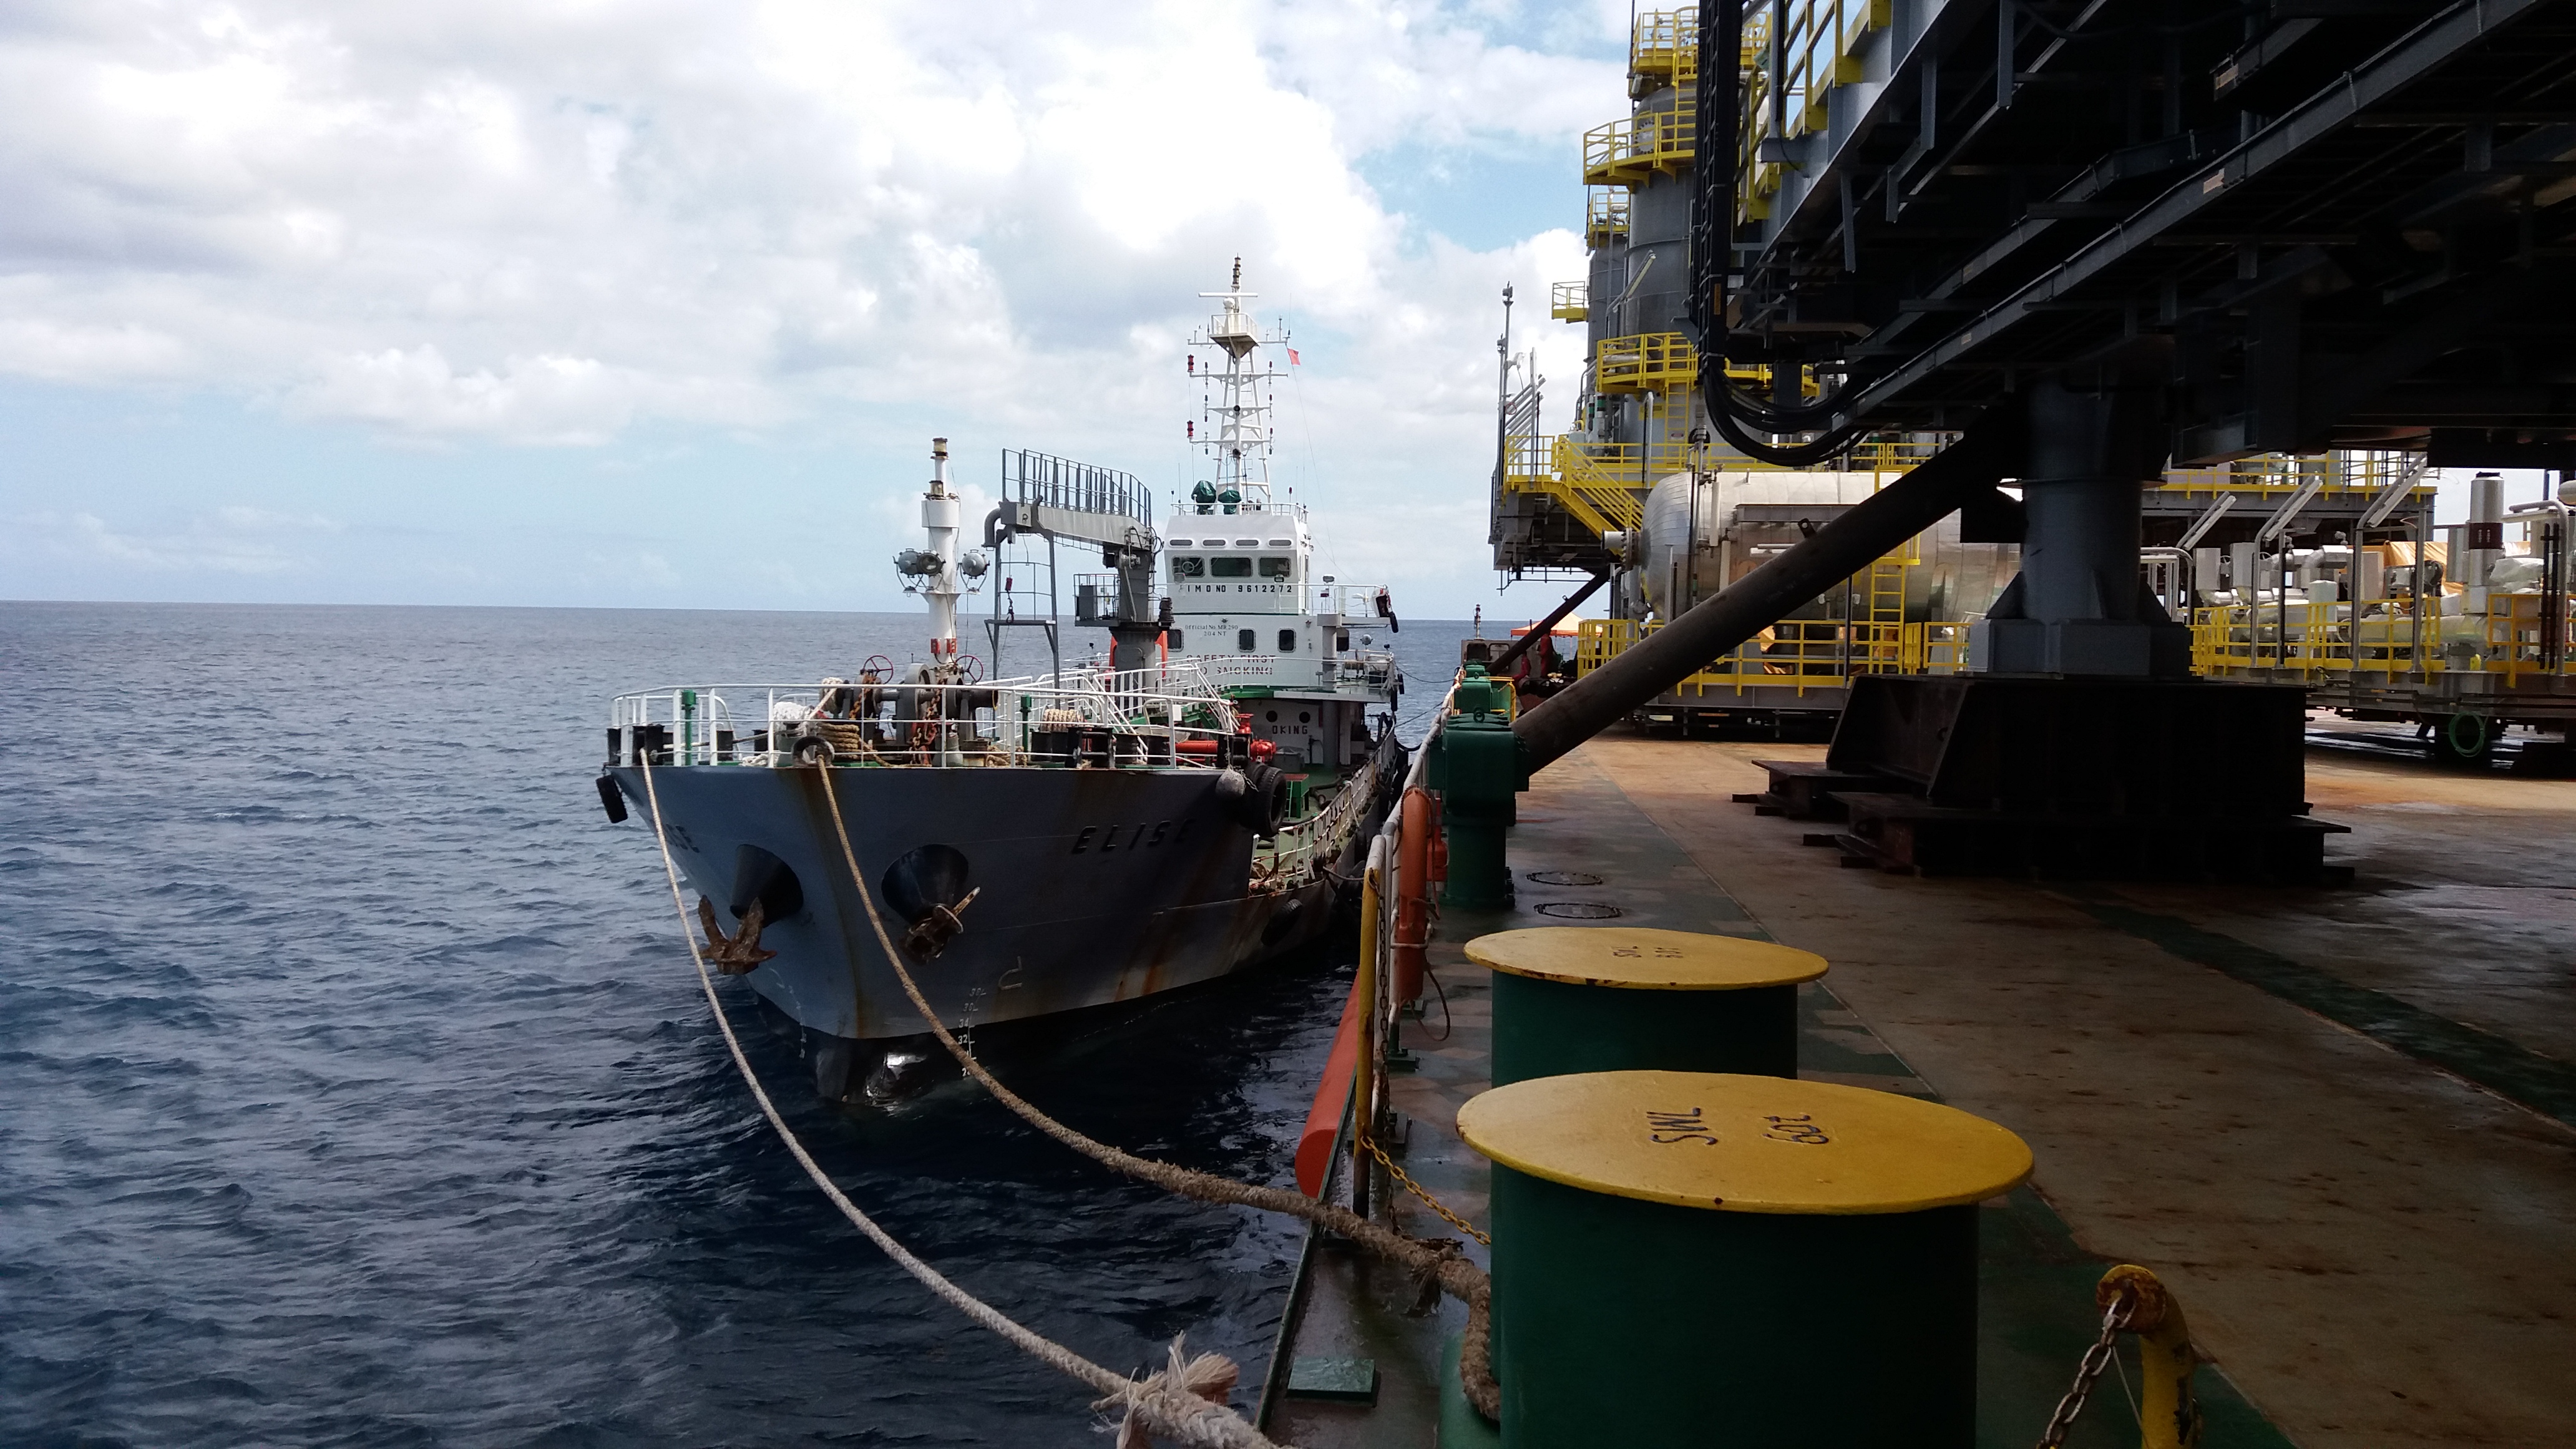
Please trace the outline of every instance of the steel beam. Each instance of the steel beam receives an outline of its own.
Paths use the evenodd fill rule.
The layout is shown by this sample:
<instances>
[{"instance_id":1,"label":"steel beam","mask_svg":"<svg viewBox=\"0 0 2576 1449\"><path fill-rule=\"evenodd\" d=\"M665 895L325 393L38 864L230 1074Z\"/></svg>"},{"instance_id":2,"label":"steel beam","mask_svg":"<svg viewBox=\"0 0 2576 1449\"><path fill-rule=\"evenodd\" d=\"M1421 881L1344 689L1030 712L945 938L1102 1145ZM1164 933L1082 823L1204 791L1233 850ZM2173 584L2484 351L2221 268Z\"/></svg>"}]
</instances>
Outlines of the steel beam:
<instances>
[{"instance_id":1,"label":"steel beam","mask_svg":"<svg viewBox=\"0 0 2576 1449\"><path fill-rule=\"evenodd\" d=\"M2020 424L2012 410L1999 410L1979 420L1958 442L1822 526L1816 533L1691 609L1519 718L1511 727L1519 741L1525 768L1533 772L1561 756L1912 537L2015 470L2020 462Z\"/></svg>"}]
</instances>

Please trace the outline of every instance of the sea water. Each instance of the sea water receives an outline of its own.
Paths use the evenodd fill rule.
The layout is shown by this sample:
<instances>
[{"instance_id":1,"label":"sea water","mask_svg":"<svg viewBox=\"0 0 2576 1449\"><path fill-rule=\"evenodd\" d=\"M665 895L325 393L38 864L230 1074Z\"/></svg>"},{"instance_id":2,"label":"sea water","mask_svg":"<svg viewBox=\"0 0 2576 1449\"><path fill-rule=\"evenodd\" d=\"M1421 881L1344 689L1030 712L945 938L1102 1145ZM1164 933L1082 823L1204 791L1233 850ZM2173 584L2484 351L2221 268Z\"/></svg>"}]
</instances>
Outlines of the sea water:
<instances>
[{"instance_id":1,"label":"sea water","mask_svg":"<svg viewBox=\"0 0 2576 1449\"><path fill-rule=\"evenodd\" d=\"M865 1243L804 1177L755 1110L709 1018L645 824L608 825L593 790L611 693L662 685L848 676L866 656L919 657L919 619L903 615L52 604L0 604L0 895L10 909L0 964L0 1444L1099 1444L1086 1391L962 1320ZM1118 1370L1152 1366L1176 1333L1241 1363L1249 1409L1301 1240L1296 1224L1177 1200L1114 1176L1039 1135L959 1081L886 1111L823 1108L793 1044L761 1029L746 987L724 983L725 1006L795 1127L851 1197L933 1265L1037 1331ZM1023 1093L1104 1140L1213 1172L1283 1183L1347 983L1349 945L1227 982L1012 1070ZM1414 680L1403 733L1416 738L1454 665L1463 625L1415 621L1390 638ZM1098 631L1067 630L1067 662L1098 652ZM1006 669L1042 668L1018 638Z\"/></svg>"}]
</instances>

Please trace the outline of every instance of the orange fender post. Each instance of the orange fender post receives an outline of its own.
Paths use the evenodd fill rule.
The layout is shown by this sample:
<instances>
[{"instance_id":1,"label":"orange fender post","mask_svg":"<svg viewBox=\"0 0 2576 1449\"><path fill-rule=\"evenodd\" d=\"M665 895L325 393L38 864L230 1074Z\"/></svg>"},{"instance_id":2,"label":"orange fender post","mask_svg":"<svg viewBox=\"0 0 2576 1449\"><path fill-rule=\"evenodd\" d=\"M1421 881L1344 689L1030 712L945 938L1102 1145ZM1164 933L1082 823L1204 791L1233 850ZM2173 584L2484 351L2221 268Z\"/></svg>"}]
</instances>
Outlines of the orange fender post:
<instances>
[{"instance_id":1,"label":"orange fender post","mask_svg":"<svg viewBox=\"0 0 2576 1449\"><path fill-rule=\"evenodd\" d=\"M1300 1191L1312 1198L1320 1198L1354 1082L1365 1002L1356 982L1346 1001L1345 1009L1295 1153L1296 1178Z\"/></svg>"},{"instance_id":2,"label":"orange fender post","mask_svg":"<svg viewBox=\"0 0 2576 1449\"><path fill-rule=\"evenodd\" d=\"M1439 834L1434 802L1428 791L1417 787L1406 791L1400 803L1400 851L1397 907L1393 938L1393 996L1399 1004L1418 1002L1423 989L1429 921L1429 901L1435 843Z\"/></svg>"}]
</instances>

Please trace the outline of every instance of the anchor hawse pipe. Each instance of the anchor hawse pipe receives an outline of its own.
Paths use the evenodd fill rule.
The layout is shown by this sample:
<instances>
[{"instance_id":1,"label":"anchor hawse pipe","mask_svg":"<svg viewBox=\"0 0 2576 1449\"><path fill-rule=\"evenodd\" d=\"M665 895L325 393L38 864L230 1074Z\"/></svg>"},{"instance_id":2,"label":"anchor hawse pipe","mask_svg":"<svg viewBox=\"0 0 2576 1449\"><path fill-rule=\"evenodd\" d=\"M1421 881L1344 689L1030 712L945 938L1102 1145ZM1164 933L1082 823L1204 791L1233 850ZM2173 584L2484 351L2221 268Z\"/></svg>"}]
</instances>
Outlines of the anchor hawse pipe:
<instances>
[{"instance_id":1,"label":"anchor hawse pipe","mask_svg":"<svg viewBox=\"0 0 2576 1449\"><path fill-rule=\"evenodd\" d=\"M1877 559L2021 467L2017 418L1991 412L1948 448L1819 528L1816 533L1677 618L1512 723L1525 770L1538 770Z\"/></svg>"}]
</instances>

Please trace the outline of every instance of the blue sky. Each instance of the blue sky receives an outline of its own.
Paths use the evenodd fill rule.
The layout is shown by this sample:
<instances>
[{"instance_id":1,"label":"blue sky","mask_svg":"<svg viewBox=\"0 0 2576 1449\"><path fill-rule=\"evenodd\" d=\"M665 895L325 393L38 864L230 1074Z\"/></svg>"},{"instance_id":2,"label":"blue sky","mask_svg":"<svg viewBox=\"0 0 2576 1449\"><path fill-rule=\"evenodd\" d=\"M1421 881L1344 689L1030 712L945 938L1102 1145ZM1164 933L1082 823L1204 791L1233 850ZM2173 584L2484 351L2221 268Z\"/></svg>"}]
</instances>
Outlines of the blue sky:
<instances>
[{"instance_id":1,"label":"blue sky","mask_svg":"<svg viewBox=\"0 0 2576 1449\"><path fill-rule=\"evenodd\" d=\"M907 608L885 559L907 543L930 435L951 436L970 496L985 490L1002 447L1034 447L1132 470L1163 493L1190 464L1180 434L1198 399L1180 368L1187 335L1238 254L1266 318L1292 328L1304 363L1282 402L1282 477L1301 483L1341 576L1388 581L1409 613L1461 616L1496 597L1483 541L1497 293L1580 275L1577 137L1621 110L1626 6L1394 3L881 6L459 1L430 9L113 1L15 7L0 22L0 189L13 203L0 217L0 598L832 608ZM1539 325L1553 376L1577 373L1570 330Z\"/></svg>"}]
</instances>

